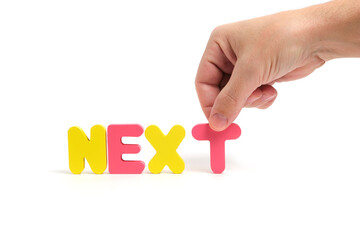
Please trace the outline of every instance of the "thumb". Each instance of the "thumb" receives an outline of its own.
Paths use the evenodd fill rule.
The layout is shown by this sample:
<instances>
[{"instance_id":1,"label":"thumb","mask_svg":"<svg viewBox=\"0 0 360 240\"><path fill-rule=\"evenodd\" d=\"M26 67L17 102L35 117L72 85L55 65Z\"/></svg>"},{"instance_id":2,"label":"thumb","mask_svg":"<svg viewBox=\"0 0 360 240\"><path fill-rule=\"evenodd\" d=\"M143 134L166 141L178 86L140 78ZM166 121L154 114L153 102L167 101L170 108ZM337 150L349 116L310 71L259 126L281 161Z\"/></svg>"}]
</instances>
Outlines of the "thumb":
<instances>
[{"instance_id":1,"label":"thumb","mask_svg":"<svg viewBox=\"0 0 360 240\"><path fill-rule=\"evenodd\" d=\"M256 72L251 70L251 68L244 69L245 67L245 63L244 65L236 64L231 76L227 84L220 92L216 98L210 114L209 123L212 129L216 131L221 131L226 129L236 118L239 114L241 110L245 105L248 98L251 94L258 86L258 79L256 79Z\"/></svg>"}]
</instances>

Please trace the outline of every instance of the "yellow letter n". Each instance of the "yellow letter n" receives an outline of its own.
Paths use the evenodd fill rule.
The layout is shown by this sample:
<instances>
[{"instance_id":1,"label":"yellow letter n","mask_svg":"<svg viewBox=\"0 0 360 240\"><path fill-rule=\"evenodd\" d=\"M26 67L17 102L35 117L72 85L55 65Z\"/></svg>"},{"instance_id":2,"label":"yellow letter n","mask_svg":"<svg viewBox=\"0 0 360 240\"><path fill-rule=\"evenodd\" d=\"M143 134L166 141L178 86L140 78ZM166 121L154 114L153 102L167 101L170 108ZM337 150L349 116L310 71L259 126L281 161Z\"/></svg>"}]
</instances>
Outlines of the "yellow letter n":
<instances>
[{"instance_id":1,"label":"yellow letter n","mask_svg":"<svg viewBox=\"0 0 360 240\"><path fill-rule=\"evenodd\" d=\"M92 171L97 174L101 174L105 171L107 166L106 143L106 131L104 127L100 125L96 125L91 128L91 136L90 141L82 129L78 127L71 127L68 131L69 162L69 167L71 172L75 174L80 174L84 170L85 166L85 158L86 158Z\"/></svg>"}]
</instances>

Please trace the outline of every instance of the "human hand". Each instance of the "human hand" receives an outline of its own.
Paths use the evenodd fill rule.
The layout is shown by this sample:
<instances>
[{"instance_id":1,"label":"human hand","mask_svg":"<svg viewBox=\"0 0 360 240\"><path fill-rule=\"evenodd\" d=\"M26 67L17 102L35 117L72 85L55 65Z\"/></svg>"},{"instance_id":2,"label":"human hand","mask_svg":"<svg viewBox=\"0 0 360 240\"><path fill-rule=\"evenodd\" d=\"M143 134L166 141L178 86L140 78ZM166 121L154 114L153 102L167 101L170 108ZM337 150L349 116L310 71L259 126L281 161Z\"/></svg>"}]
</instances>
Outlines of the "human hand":
<instances>
[{"instance_id":1,"label":"human hand","mask_svg":"<svg viewBox=\"0 0 360 240\"><path fill-rule=\"evenodd\" d=\"M325 60L319 56L316 42L318 38L313 35L312 18L305 18L306 10L295 10L244 21L223 25L216 28L212 33L198 68L196 79L196 88L202 109L212 128L217 131L225 130L235 119L243 107L256 107L262 109L268 108L276 100L277 92L272 85L276 82L290 81L305 77L324 64Z\"/></svg>"}]
</instances>

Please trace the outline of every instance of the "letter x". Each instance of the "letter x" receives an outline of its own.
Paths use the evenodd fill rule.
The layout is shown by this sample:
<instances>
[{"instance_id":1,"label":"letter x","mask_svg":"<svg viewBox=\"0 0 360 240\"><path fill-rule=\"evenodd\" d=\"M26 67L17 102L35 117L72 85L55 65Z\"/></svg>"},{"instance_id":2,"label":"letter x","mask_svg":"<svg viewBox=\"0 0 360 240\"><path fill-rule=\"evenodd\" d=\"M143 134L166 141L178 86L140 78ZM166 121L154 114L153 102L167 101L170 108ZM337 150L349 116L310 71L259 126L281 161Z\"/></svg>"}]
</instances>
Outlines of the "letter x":
<instances>
[{"instance_id":1,"label":"letter x","mask_svg":"<svg viewBox=\"0 0 360 240\"><path fill-rule=\"evenodd\" d=\"M174 173L180 173L184 170L185 166L184 162L176 150L185 136L185 131L183 127L179 125L173 126L169 133L165 136L160 129L160 128L154 125L148 126L145 131L145 136L152 146L157 151L153 158L149 161L148 167L151 173L160 173L167 164L170 170Z\"/></svg>"}]
</instances>

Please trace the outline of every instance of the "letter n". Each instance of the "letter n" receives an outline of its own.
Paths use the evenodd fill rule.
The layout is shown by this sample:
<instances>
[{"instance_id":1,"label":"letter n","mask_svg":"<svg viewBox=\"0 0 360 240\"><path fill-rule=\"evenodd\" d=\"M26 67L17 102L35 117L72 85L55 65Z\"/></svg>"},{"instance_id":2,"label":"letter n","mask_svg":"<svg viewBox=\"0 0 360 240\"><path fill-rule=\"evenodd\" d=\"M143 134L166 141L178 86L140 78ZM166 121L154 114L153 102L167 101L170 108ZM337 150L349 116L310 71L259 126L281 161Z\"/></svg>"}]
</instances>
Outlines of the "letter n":
<instances>
[{"instance_id":1,"label":"letter n","mask_svg":"<svg viewBox=\"0 0 360 240\"><path fill-rule=\"evenodd\" d=\"M82 129L78 127L71 127L68 131L69 162L69 167L71 172L75 174L80 174L84 170L85 166L85 157L88 162L91 169L94 173L99 174L103 173L106 169L107 165L106 144L106 130L103 126L99 125L94 125L91 129L91 136L89 140L86 135Z\"/></svg>"}]
</instances>

